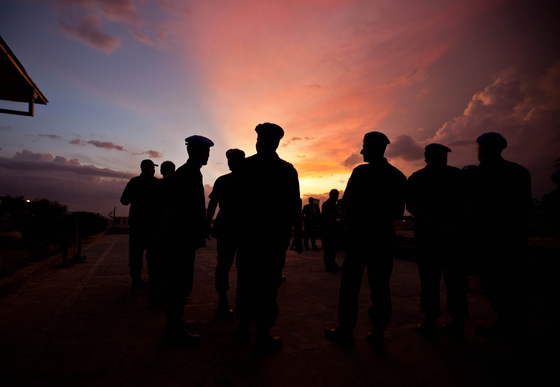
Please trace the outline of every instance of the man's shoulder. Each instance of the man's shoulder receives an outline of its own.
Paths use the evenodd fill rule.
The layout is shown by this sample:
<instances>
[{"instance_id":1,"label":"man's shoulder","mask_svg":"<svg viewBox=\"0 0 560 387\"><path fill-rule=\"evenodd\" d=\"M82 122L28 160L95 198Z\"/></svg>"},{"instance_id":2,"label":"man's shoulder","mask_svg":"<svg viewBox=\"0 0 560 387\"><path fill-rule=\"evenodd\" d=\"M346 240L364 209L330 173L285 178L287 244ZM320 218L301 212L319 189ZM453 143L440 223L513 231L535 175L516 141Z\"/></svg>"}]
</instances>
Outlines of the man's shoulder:
<instances>
[{"instance_id":1,"label":"man's shoulder","mask_svg":"<svg viewBox=\"0 0 560 387\"><path fill-rule=\"evenodd\" d=\"M213 190L219 190L224 187L226 187L234 183L233 182L234 177L233 173L229 173L218 177L215 181L213 186Z\"/></svg>"},{"instance_id":2,"label":"man's shoulder","mask_svg":"<svg viewBox=\"0 0 560 387\"><path fill-rule=\"evenodd\" d=\"M526 168L519 164L511 161L505 160L504 161L506 168L514 172L521 174L530 174L530 173L527 168Z\"/></svg>"},{"instance_id":3,"label":"man's shoulder","mask_svg":"<svg viewBox=\"0 0 560 387\"><path fill-rule=\"evenodd\" d=\"M280 171L285 172L296 172L296 170L292 164L282 159L276 155L275 157L271 157L268 155L265 156L257 154L251 156L244 159L240 167L241 170L261 169L268 168L273 168Z\"/></svg>"},{"instance_id":4,"label":"man's shoulder","mask_svg":"<svg viewBox=\"0 0 560 387\"><path fill-rule=\"evenodd\" d=\"M392 179L406 181L406 176L397 168L392 165L388 162L384 162L382 163L375 163L377 164L370 163L362 164L354 168L352 175L354 176L369 175L375 176L381 173L386 176L390 176Z\"/></svg>"},{"instance_id":5,"label":"man's shoulder","mask_svg":"<svg viewBox=\"0 0 560 387\"><path fill-rule=\"evenodd\" d=\"M387 167L391 174L395 175L394 176L403 180L406 180L406 177L399 169L387 162Z\"/></svg>"}]
</instances>

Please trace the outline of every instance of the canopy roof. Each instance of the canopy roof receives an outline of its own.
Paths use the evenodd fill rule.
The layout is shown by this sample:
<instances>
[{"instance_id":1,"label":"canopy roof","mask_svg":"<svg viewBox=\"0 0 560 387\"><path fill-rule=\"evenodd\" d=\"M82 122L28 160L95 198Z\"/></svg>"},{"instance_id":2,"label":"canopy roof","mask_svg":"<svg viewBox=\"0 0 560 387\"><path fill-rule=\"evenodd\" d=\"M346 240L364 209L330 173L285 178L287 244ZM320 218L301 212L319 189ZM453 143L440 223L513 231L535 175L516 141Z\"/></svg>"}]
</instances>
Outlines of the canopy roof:
<instances>
[{"instance_id":1,"label":"canopy roof","mask_svg":"<svg viewBox=\"0 0 560 387\"><path fill-rule=\"evenodd\" d=\"M0 100L4 100L11 101L28 103L29 107L27 112L0 108L0 113L14 114L30 116L33 116L35 102L36 103L45 105L49 102L27 73L22 65L4 41L0 36Z\"/></svg>"}]
</instances>

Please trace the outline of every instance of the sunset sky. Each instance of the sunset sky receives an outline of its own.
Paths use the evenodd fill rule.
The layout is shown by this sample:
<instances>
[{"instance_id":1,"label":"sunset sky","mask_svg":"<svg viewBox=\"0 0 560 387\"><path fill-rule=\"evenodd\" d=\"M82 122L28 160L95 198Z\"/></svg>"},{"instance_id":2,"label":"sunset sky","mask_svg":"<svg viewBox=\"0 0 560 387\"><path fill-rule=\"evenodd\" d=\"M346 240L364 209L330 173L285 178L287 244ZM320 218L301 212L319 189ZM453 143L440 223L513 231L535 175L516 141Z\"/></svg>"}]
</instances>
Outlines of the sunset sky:
<instances>
[{"instance_id":1,"label":"sunset sky","mask_svg":"<svg viewBox=\"0 0 560 387\"><path fill-rule=\"evenodd\" d=\"M286 133L277 153L298 169L302 196L324 196L332 188L344 189L352 168L363 161L359 153L364 133L375 130L384 132L391 141L385 156L407 176L424 166L423 146L435 141L451 147L449 163L458 167L477 163L475 137L487 131L501 132L509 141L503 157L528 167L533 177L533 195L537 197L555 188L549 177L560 154L560 8L558 1L450 0L403 1L399 0L203 0L1 0L0 5L0 34L50 103L35 107L35 118L0 114L0 195L23 195L30 199L45 197L69 205L69 209L98 211L107 214L118 201L128 179L139 173L140 160L150 157L157 164L169 159L178 166L186 161L184 138L197 133L214 140L208 165L201 170L209 190L217 177L228 172L224 151L238 147L250 155L255 152L255 125L266 121L280 124ZM0 101L0 107L26 110L26 106ZM117 215L124 215L126 210L118 204Z\"/></svg>"}]
</instances>

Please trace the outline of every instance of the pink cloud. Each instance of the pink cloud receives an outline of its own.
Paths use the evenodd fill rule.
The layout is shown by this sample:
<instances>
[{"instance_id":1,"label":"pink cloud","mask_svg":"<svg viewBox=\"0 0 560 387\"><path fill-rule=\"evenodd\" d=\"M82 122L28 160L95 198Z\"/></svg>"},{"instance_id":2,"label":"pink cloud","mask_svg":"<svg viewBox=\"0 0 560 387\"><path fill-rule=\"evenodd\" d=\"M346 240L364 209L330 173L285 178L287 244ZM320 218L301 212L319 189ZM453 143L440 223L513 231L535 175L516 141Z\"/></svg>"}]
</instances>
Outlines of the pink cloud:
<instances>
[{"instance_id":1,"label":"pink cloud","mask_svg":"<svg viewBox=\"0 0 560 387\"><path fill-rule=\"evenodd\" d=\"M91 141L87 141L87 143L95 146L95 147L107 149L115 149L121 151L126 151L123 146L117 145L111 142L98 141L94 140L89 140Z\"/></svg>"},{"instance_id":2,"label":"pink cloud","mask_svg":"<svg viewBox=\"0 0 560 387\"><path fill-rule=\"evenodd\" d=\"M77 25L72 25L63 21L59 22L62 31L68 36L94 48L107 53L110 53L116 49L120 44L120 38L104 33L100 30L100 18L95 15L85 15L77 19Z\"/></svg>"},{"instance_id":3,"label":"pink cloud","mask_svg":"<svg viewBox=\"0 0 560 387\"><path fill-rule=\"evenodd\" d=\"M59 15L60 19L59 24L62 32L69 37L96 49L107 53L111 53L121 45L121 38L103 31L103 25L105 21L124 24L132 36L136 37L140 41L144 43L149 43L150 39L139 31L139 26L145 23L144 19L140 16L134 3L132 0L54 0L53 4Z\"/></svg>"},{"instance_id":4,"label":"pink cloud","mask_svg":"<svg viewBox=\"0 0 560 387\"><path fill-rule=\"evenodd\" d=\"M74 11L79 10L97 11L98 12L112 21L126 22L132 24L139 24L144 20L138 15L136 7L132 0L55 0L54 2L57 8L64 10L70 10Z\"/></svg>"},{"instance_id":5,"label":"pink cloud","mask_svg":"<svg viewBox=\"0 0 560 387\"><path fill-rule=\"evenodd\" d=\"M49 134L40 134L37 136L44 137L52 139L62 139L62 137L57 135Z\"/></svg>"},{"instance_id":6,"label":"pink cloud","mask_svg":"<svg viewBox=\"0 0 560 387\"><path fill-rule=\"evenodd\" d=\"M12 158L15 160L21 160L39 162L52 162L53 160L53 156L49 154L45 154L35 153L30 151L26 149L25 149L21 152L16 152L15 156Z\"/></svg>"},{"instance_id":7,"label":"pink cloud","mask_svg":"<svg viewBox=\"0 0 560 387\"><path fill-rule=\"evenodd\" d=\"M444 56L455 43L471 19L492 9L500 1L490 1L483 4L427 2L403 4L399 2L389 4L377 1L302 1L264 2L249 0L217 6L213 1L192 3L188 22L183 25L185 57L194 58L201 63L201 82L206 88L207 109L219 126L228 127L228 133L224 135L237 143L241 137L245 140L245 149L253 149L252 129L259 122L267 121L279 123L286 131L286 137L281 143L282 157L293 160L301 176L327 173L345 173L348 155L359 152L364 133L373 130L384 131L391 139L405 134L391 127L377 127L388 114L399 109L401 94L420 87L430 79L430 67ZM401 149L399 154L416 160L423 146L415 146L409 134L409 150ZM313 142L289 141L293 136L314 138Z\"/></svg>"},{"instance_id":8,"label":"pink cloud","mask_svg":"<svg viewBox=\"0 0 560 387\"><path fill-rule=\"evenodd\" d=\"M80 139L76 138L76 139L69 141L70 144L77 145L85 146L86 145L85 142L84 142Z\"/></svg>"}]
</instances>

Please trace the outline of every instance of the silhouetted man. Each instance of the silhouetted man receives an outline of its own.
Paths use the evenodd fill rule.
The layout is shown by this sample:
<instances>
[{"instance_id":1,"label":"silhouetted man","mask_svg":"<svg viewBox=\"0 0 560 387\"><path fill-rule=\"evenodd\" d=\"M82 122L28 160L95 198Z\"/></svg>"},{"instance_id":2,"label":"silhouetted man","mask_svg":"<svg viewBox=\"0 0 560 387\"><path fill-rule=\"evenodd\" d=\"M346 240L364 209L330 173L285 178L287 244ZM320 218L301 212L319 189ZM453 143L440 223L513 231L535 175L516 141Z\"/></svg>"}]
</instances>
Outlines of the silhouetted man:
<instances>
[{"instance_id":1,"label":"silhouetted man","mask_svg":"<svg viewBox=\"0 0 560 387\"><path fill-rule=\"evenodd\" d=\"M472 211L476 225L477 251L481 258L485 289L493 309L497 312L497 321L490 327L477 327L475 331L482 336L496 338L511 338L518 337L527 332L526 318L527 306L524 300L522 269L526 266L524 252L527 241L527 225L533 210L530 172L518 164L504 160L500 154L507 146L507 140L496 132L487 132L477 138L477 155L480 163L473 174L473 206Z\"/></svg>"},{"instance_id":2,"label":"silhouetted man","mask_svg":"<svg viewBox=\"0 0 560 387\"><path fill-rule=\"evenodd\" d=\"M204 247L206 234L205 203L205 197L202 176L200 171L201 167L207 164L211 147L215 144L206 137L195 135L185 138L189 158L186 163L177 169L175 173L164 179L166 183L166 206L165 215L161 229L161 238L164 251L163 261L164 271L164 280L168 294L168 306L166 310L167 321L164 328L164 338L168 343L184 346L191 346L199 344L201 340L200 336L191 333L192 327L192 322L182 320L186 298L191 293L193 284L195 252L200 247Z\"/></svg>"},{"instance_id":3,"label":"silhouetted man","mask_svg":"<svg viewBox=\"0 0 560 387\"><path fill-rule=\"evenodd\" d=\"M337 272L341 269L336 262L336 257L341 236L342 236L342 212L338 205L339 191L333 188L329 193L329 198L322 204L321 224L322 246L324 250L324 261L325 267L327 272Z\"/></svg>"},{"instance_id":4,"label":"silhouetted man","mask_svg":"<svg viewBox=\"0 0 560 387\"><path fill-rule=\"evenodd\" d=\"M132 283L131 289L136 290L141 289L146 287L146 281L142 280L141 273L143 266L143 260L144 250L146 250L146 259L148 266L149 276L150 274L150 251L153 245L157 226L157 187L158 179L154 177L156 165L150 160L146 159L141 162L141 174L131 179L127 184L120 199L121 204L126 205L130 204L129 217L130 232L129 239L129 266Z\"/></svg>"},{"instance_id":5,"label":"silhouetted man","mask_svg":"<svg viewBox=\"0 0 560 387\"><path fill-rule=\"evenodd\" d=\"M356 324L360 286L364 270L367 269L372 304L368 311L372 329L368 335L368 342L377 350L383 351L383 335L392 314L389 281L393 265L393 253L396 243L394 221L403 215L405 202L404 198L406 178L399 170L388 163L384 156L385 149L390 142L384 134L379 132L369 132L364 136L362 153L365 163L354 168L343 196L342 203L345 213L347 229L347 248L342 271L342 278L339 295L338 318L340 326L335 329L326 329L326 337L335 343L345 346L353 346L353 330Z\"/></svg>"},{"instance_id":6,"label":"silhouetted man","mask_svg":"<svg viewBox=\"0 0 560 387\"><path fill-rule=\"evenodd\" d=\"M255 354L263 355L279 350L283 344L281 338L270 336L270 328L274 326L279 312L276 299L290 239L290 233L293 225L295 232L295 250L299 253L303 250L301 238L301 203L297 171L291 164L279 158L276 151L285 131L277 124L265 123L258 125L255 129L258 135L256 146L257 154L243 160L238 169L239 187L239 208L242 214L241 234L236 261L238 274L236 308L240 321L235 333L236 342L245 343L249 341L251 320L255 322L257 330L255 345Z\"/></svg>"},{"instance_id":7,"label":"silhouetted man","mask_svg":"<svg viewBox=\"0 0 560 387\"><path fill-rule=\"evenodd\" d=\"M464 172L457 168L447 165L447 155L452 149L440 144L429 144L425 149L425 157L426 167L412 174L408 180L407 210L414 216L415 226L414 235L421 286L421 310L424 315L424 323L417 325L416 332L430 339L436 339L440 336L435 322L441 316L440 307L440 278L443 271L447 292L447 306L448 312L453 321L442 328L443 333L458 341L463 337L464 322L468 315L467 298L466 294L468 281L463 254L464 248L464 218L466 206L466 181Z\"/></svg>"},{"instance_id":8,"label":"silhouetted man","mask_svg":"<svg viewBox=\"0 0 560 387\"><path fill-rule=\"evenodd\" d=\"M151 294L149 298L150 301L158 304L163 301L162 297L163 283L162 260L164 259L162 256L164 248L162 244L161 238L156 238L155 244L152 253L151 251L150 274L150 282L149 287ZM160 174L164 177L158 180L158 185L157 212L157 224L159 229L165 216L166 204L166 188L169 183L169 177L174 173L176 168L174 163L170 161L163 161L160 166Z\"/></svg>"},{"instance_id":9,"label":"silhouetted man","mask_svg":"<svg viewBox=\"0 0 560 387\"><path fill-rule=\"evenodd\" d=\"M304 227L303 231L304 245L306 250L309 250L309 241L311 241L311 245L313 250L318 250L316 243L317 229L320 219L321 213L318 205L314 203L314 198L310 197L308 200L308 204L303 207L302 214L303 221Z\"/></svg>"},{"instance_id":10,"label":"silhouetted man","mask_svg":"<svg viewBox=\"0 0 560 387\"><path fill-rule=\"evenodd\" d=\"M171 161L165 161L161 164L160 169L160 173L164 178L174 173L176 169L176 168L175 164Z\"/></svg>"},{"instance_id":11,"label":"silhouetted man","mask_svg":"<svg viewBox=\"0 0 560 387\"><path fill-rule=\"evenodd\" d=\"M212 193L209 195L210 199L207 214L207 227L211 236L217 238L217 264L215 272L215 289L218 293L219 297L217 312L218 316L228 318L234 317L233 309L228 304L227 292L230 288L229 283L229 273L234 260L237 248L239 229L239 220L237 216L236 209L237 204L235 199L235 192L239 189L236 183L234 173L241 160L245 159L245 154L242 150L236 149L229 149L226 153L229 168L231 173L221 176L215 181ZM218 204L220 208L212 230L211 223Z\"/></svg>"}]
</instances>

